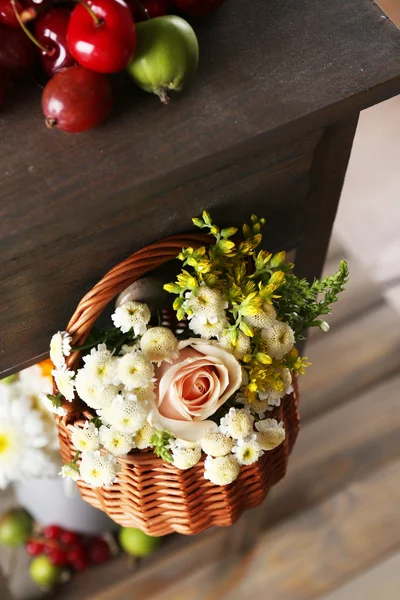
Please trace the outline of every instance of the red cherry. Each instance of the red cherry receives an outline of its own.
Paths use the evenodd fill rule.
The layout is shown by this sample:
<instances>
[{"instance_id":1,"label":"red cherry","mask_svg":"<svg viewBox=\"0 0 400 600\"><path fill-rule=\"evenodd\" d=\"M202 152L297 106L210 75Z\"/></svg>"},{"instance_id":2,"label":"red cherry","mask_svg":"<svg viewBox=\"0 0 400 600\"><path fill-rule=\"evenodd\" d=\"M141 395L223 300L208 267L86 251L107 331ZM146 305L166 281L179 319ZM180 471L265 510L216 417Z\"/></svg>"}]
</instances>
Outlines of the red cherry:
<instances>
[{"instance_id":1,"label":"red cherry","mask_svg":"<svg viewBox=\"0 0 400 600\"><path fill-rule=\"evenodd\" d=\"M76 547L79 543L80 541L80 537L77 533L70 531L65 531L61 534L60 539L60 541L67 546L72 546Z\"/></svg>"},{"instance_id":2,"label":"red cherry","mask_svg":"<svg viewBox=\"0 0 400 600\"><path fill-rule=\"evenodd\" d=\"M87 550L88 556L91 562L95 564L100 564L105 562L109 560L111 555L110 549L107 543L103 539L99 538L94 538L89 544Z\"/></svg>"},{"instance_id":3,"label":"red cherry","mask_svg":"<svg viewBox=\"0 0 400 600\"><path fill-rule=\"evenodd\" d=\"M21 78L33 65L37 56L32 43L21 29L12 29L0 23L0 79L13 80Z\"/></svg>"},{"instance_id":4,"label":"red cherry","mask_svg":"<svg viewBox=\"0 0 400 600\"><path fill-rule=\"evenodd\" d=\"M201 17L207 15L211 13L221 6L226 0L173 0L175 7L187 15L194 17Z\"/></svg>"},{"instance_id":5,"label":"red cherry","mask_svg":"<svg viewBox=\"0 0 400 600\"><path fill-rule=\"evenodd\" d=\"M68 557L67 552L59 548L54 548L48 555L49 559L52 563L53 564L57 566L65 566L68 562Z\"/></svg>"},{"instance_id":6,"label":"red cherry","mask_svg":"<svg viewBox=\"0 0 400 600\"><path fill-rule=\"evenodd\" d=\"M10 27L19 28L20 26L19 22L15 14L15 11L13 6L11 0L0 0L0 22L1 22ZM16 0L15 5L17 11L20 15L23 14L23 8L20 2Z\"/></svg>"},{"instance_id":7,"label":"red cherry","mask_svg":"<svg viewBox=\"0 0 400 600\"><path fill-rule=\"evenodd\" d=\"M87 558L85 557L83 557L71 563L75 570L76 569L78 571L83 571L87 569L89 565L89 562Z\"/></svg>"},{"instance_id":8,"label":"red cherry","mask_svg":"<svg viewBox=\"0 0 400 600\"><path fill-rule=\"evenodd\" d=\"M76 6L72 13L68 27L67 40L70 51L79 64L87 68L102 73L111 73L123 70L129 63L136 49L137 41L135 26L129 9L123 0L86 0L95 17L82 5Z\"/></svg>"},{"instance_id":9,"label":"red cherry","mask_svg":"<svg viewBox=\"0 0 400 600\"><path fill-rule=\"evenodd\" d=\"M68 561L70 564L74 564L79 561L82 560L87 560L86 552L85 551L84 547L81 545L75 547L71 549L67 552L67 557Z\"/></svg>"},{"instance_id":10,"label":"red cherry","mask_svg":"<svg viewBox=\"0 0 400 600\"><path fill-rule=\"evenodd\" d=\"M42 100L42 108L46 118L47 127L56 127L64 131L72 133L88 130L100 124L108 115L112 107L112 92L108 78L104 75L87 70L80 66L74 66L60 71L48 82L43 91Z\"/></svg>"},{"instance_id":11,"label":"red cherry","mask_svg":"<svg viewBox=\"0 0 400 600\"><path fill-rule=\"evenodd\" d=\"M75 61L69 50L67 43L67 30L71 12L68 8L58 7L43 13L36 19L34 31L37 41L48 49L47 52L40 50L41 60L42 65L46 73L51 76L61 69L74 65Z\"/></svg>"},{"instance_id":12,"label":"red cherry","mask_svg":"<svg viewBox=\"0 0 400 600\"><path fill-rule=\"evenodd\" d=\"M43 553L44 549L44 544L41 542L33 540L29 540L26 544L25 548L27 553L32 556L37 556Z\"/></svg>"},{"instance_id":13,"label":"red cherry","mask_svg":"<svg viewBox=\"0 0 400 600\"><path fill-rule=\"evenodd\" d=\"M60 526L54 525L48 525L50 526L46 526L43 530L43 534L45 538L57 540L60 536L63 531L63 530Z\"/></svg>"},{"instance_id":14,"label":"red cherry","mask_svg":"<svg viewBox=\"0 0 400 600\"><path fill-rule=\"evenodd\" d=\"M141 4L143 8L138 4L137 0L128 0L128 5L136 22L146 20L146 18L155 18L157 17L166 15L168 11L171 6L171 0L141 0ZM147 17L144 13L144 10L147 14Z\"/></svg>"}]
</instances>

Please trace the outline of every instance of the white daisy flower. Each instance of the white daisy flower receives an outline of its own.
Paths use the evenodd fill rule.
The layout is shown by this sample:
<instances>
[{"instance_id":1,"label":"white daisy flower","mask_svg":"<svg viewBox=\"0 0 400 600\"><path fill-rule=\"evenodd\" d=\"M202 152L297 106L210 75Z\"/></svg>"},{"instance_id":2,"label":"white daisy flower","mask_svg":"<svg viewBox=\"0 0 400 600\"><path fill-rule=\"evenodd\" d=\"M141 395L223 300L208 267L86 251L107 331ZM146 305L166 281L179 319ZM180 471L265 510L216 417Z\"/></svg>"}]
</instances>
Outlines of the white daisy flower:
<instances>
[{"instance_id":1,"label":"white daisy flower","mask_svg":"<svg viewBox=\"0 0 400 600\"><path fill-rule=\"evenodd\" d=\"M75 389L74 380L74 372L64 367L63 368L54 370L52 372L55 382L59 391L65 399L71 402L74 398Z\"/></svg>"},{"instance_id":2,"label":"white daisy flower","mask_svg":"<svg viewBox=\"0 0 400 600\"><path fill-rule=\"evenodd\" d=\"M228 435L235 439L246 438L253 430L254 417L251 415L250 411L244 408L242 409L238 409L231 407L229 411L220 421L220 428L221 433Z\"/></svg>"},{"instance_id":3,"label":"white daisy flower","mask_svg":"<svg viewBox=\"0 0 400 600\"><path fill-rule=\"evenodd\" d=\"M282 398L293 391L292 382L292 376L290 371L288 368L282 367L280 370L280 378L282 382L282 390L277 390L269 386L263 391L259 390L258 394L260 402L267 401L269 406L266 410L270 410L273 406L280 406Z\"/></svg>"},{"instance_id":4,"label":"white daisy flower","mask_svg":"<svg viewBox=\"0 0 400 600\"><path fill-rule=\"evenodd\" d=\"M263 450L271 450L280 445L284 440L286 436L284 427L283 422L279 422L275 419L266 419L261 421L256 422L255 426L258 432L257 437L258 442Z\"/></svg>"},{"instance_id":5,"label":"white daisy flower","mask_svg":"<svg viewBox=\"0 0 400 600\"><path fill-rule=\"evenodd\" d=\"M132 390L132 394L136 397L138 401L144 404L155 399L154 386L153 382L150 382L147 386L139 388L136 388ZM129 398L130 394L128 394Z\"/></svg>"},{"instance_id":6,"label":"white daisy flower","mask_svg":"<svg viewBox=\"0 0 400 600\"><path fill-rule=\"evenodd\" d=\"M229 332L223 333L219 336L219 343L224 349L233 354L236 359L239 360L243 358L250 350L251 343L250 338L246 336L243 332L239 331L238 339L236 346L232 345L230 334Z\"/></svg>"},{"instance_id":7,"label":"white daisy flower","mask_svg":"<svg viewBox=\"0 0 400 600\"><path fill-rule=\"evenodd\" d=\"M256 328L262 329L270 327L274 323L276 319L276 312L273 306L264 301L263 308L256 315L243 317L247 323Z\"/></svg>"},{"instance_id":8,"label":"white daisy flower","mask_svg":"<svg viewBox=\"0 0 400 600\"><path fill-rule=\"evenodd\" d=\"M274 321L268 328L262 329L261 335L267 346L267 352L272 358L281 359L293 348L295 341L294 333L290 326L286 323L281 321Z\"/></svg>"},{"instance_id":9,"label":"white daisy flower","mask_svg":"<svg viewBox=\"0 0 400 600\"><path fill-rule=\"evenodd\" d=\"M105 426L101 426L99 432L100 440L105 449L115 456L125 456L131 451L134 446L134 442L131 434L129 434L119 431L113 427L109 428Z\"/></svg>"},{"instance_id":10,"label":"white daisy flower","mask_svg":"<svg viewBox=\"0 0 400 600\"><path fill-rule=\"evenodd\" d=\"M93 384L99 387L117 383L117 360L107 348L106 344L98 344L97 349L93 348L89 354L83 357L83 360L85 364L84 370L88 377L92 379Z\"/></svg>"},{"instance_id":11,"label":"white daisy flower","mask_svg":"<svg viewBox=\"0 0 400 600\"><path fill-rule=\"evenodd\" d=\"M192 315L198 319L199 323L204 323L214 324L225 316L224 310L228 307L228 303L219 291L208 287L202 284L195 292L187 292L185 295L185 300L183 307L191 311Z\"/></svg>"},{"instance_id":12,"label":"white daisy flower","mask_svg":"<svg viewBox=\"0 0 400 600\"><path fill-rule=\"evenodd\" d=\"M156 431L154 427L146 423L136 434L133 439L134 439L135 447L141 450L146 449L152 447L151 441L152 437Z\"/></svg>"},{"instance_id":13,"label":"white daisy flower","mask_svg":"<svg viewBox=\"0 0 400 600\"><path fill-rule=\"evenodd\" d=\"M64 331L62 332L60 331L52 336L50 344L50 358L56 368L62 368L65 364L65 357L70 355L71 349L71 345L72 337L68 332Z\"/></svg>"},{"instance_id":14,"label":"white daisy flower","mask_svg":"<svg viewBox=\"0 0 400 600\"><path fill-rule=\"evenodd\" d=\"M233 439L224 434L219 432L212 432L200 440L202 450L208 455L215 457L225 456L231 452L233 445Z\"/></svg>"},{"instance_id":15,"label":"white daisy flower","mask_svg":"<svg viewBox=\"0 0 400 600\"><path fill-rule=\"evenodd\" d=\"M226 456L214 458L210 456L206 457L204 464L205 469L204 474L204 478L209 480L216 485L224 486L233 482L239 476L240 467L235 457L231 454Z\"/></svg>"},{"instance_id":16,"label":"white daisy flower","mask_svg":"<svg viewBox=\"0 0 400 600\"><path fill-rule=\"evenodd\" d=\"M57 415L61 417L65 416L69 413L66 409L61 406L57 406L48 398L47 394L43 393L39 393L39 398L44 407L50 412Z\"/></svg>"},{"instance_id":17,"label":"white daisy flower","mask_svg":"<svg viewBox=\"0 0 400 600\"><path fill-rule=\"evenodd\" d=\"M119 387L112 385L107 385L103 386L99 385L95 382L86 368L82 368L78 372L75 379L76 390L79 397L91 408L95 410L103 408L111 402L117 394Z\"/></svg>"},{"instance_id":18,"label":"white daisy flower","mask_svg":"<svg viewBox=\"0 0 400 600\"><path fill-rule=\"evenodd\" d=\"M154 376L154 368L149 359L145 357L143 353L139 352L133 352L118 358L118 375L121 382L128 390L132 390L135 388L146 387Z\"/></svg>"},{"instance_id":19,"label":"white daisy flower","mask_svg":"<svg viewBox=\"0 0 400 600\"><path fill-rule=\"evenodd\" d=\"M163 327L154 327L147 330L141 339L140 343L141 349L145 357L151 361L157 363L159 367L163 360L170 363L179 356L177 349L178 340L169 328Z\"/></svg>"},{"instance_id":20,"label":"white daisy flower","mask_svg":"<svg viewBox=\"0 0 400 600\"><path fill-rule=\"evenodd\" d=\"M142 335L146 332L147 326L151 318L151 314L149 308L146 304L133 301L129 301L117 308L111 318L112 318L115 327L119 328L124 333L128 333L132 328L136 336Z\"/></svg>"},{"instance_id":21,"label":"white daisy flower","mask_svg":"<svg viewBox=\"0 0 400 600\"><path fill-rule=\"evenodd\" d=\"M80 478L79 468L76 464L71 462L71 463L64 464L59 474L60 475L65 479L69 479L75 481L76 481Z\"/></svg>"},{"instance_id":22,"label":"white daisy flower","mask_svg":"<svg viewBox=\"0 0 400 600\"><path fill-rule=\"evenodd\" d=\"M106 409L98 411L101 416L102 420L105 425L109 425L124 433L135 434L144 426L146 422L147 412L144 406L136 400L130 399L123 399L119 394Z\"/></svg>"},{"instance_id":23,"label":"white daisy flower","mask_svg":"<svg viewBox=\"0 0 400 600\"><path fill-rule=\"evenodd\" d=\"M228 323L223 313L222 318L218 319L213 322L208 321L204 321L201 317L194 316L189 322L189 328L197 335L205 339L210 339L214 337L218 337L225 328L227 327Z\"/></svg>"},{"instance_id":24,"label":"white daisy flower","mask_svg":"<svg viewBox=\"0 0 400 600\"><path fill-rule=\"evenodd\" d=\"M101 455L99 451L83 453L80 466L80 475L84 482L94 488L105 487L111 486L117 480L117 474L120 469L116 458L109 453Z\"/></svg>"},{"instance_id":25,"label":"white daisy flower","mask_svg":"<svg viewBox=\"0 0 400 600\"><path fill-rule=\"evenodd\" d=\"M199 444L188 443L184 444L180 443L180 440L176 440L176 442L171 444L171 449L173 460L173 465L182 470L186 470L191 468L199 462L201 458L201 448Z\"/></svg>"},{"instance_id":26,"label":"white daisy flower","mask_svg":"<svg viewBox=\"0 0 400 600\"><path fill-rule=\"evenodd\" d=\"M260 457L264 453L257 439L256 434L251 434L248 438L242 439L237 440L235 445L232 450L235 455L239 465L250 465L256 462Z\"/></svg>"},{"instance_id":27,"label":"white daisy flower","mask_svg":"<svg viewBox=\"0 0 400 600\"><path fill-rule=\"evenodd\" d=\"M82 428L75 426L72 429L71 441L76 449L82 452L95 451L100 448L100 443L99 434L98 430L93 423L86 421L84 427Z\"/></svg>"}]
</instances>

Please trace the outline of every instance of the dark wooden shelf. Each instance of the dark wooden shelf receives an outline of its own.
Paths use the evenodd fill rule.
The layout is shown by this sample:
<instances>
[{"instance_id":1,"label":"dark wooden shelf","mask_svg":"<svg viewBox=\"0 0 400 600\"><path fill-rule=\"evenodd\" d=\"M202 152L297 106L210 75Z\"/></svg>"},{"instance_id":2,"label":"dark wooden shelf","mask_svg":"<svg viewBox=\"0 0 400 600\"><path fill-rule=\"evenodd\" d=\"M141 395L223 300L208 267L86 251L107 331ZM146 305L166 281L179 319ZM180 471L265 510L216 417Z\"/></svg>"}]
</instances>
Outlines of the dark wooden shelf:
<instances>
[{"instance_id":1,"label":"dark wooden shelf","mask_svg":"<svg viewBox=\"0 0 400 600\"><path fill-rule=\"evenodd\" d=\"M400 92L400 33L372 0L252 0L228 0L225 6L208 21L196 25L201 48L200 70L194 85L166 108L155 98L140 92L131 83L117 80L116 108L106 125L85 134L69 135L45 129L40 106L40 90L32 86L25 88L3 108L0 121L1 204L0 209L1 347L0 372L11 372L45 353L50 332L64 327L81 294L112 265L138 247L167 234L188 228L190 218L206 206L219 216L246 194L247 178L254 175L253 157L258 157L257 170L261 173L261 157L267 152L269 164L281 163L281 154L275 157L275 148L286 144L285 165L293 153L288 143L314 133L332 124L356 116L360 110ZM270 199L266 196L235 211L235 222L259 204L268 217Z\"/></svg>"}]
</instances>

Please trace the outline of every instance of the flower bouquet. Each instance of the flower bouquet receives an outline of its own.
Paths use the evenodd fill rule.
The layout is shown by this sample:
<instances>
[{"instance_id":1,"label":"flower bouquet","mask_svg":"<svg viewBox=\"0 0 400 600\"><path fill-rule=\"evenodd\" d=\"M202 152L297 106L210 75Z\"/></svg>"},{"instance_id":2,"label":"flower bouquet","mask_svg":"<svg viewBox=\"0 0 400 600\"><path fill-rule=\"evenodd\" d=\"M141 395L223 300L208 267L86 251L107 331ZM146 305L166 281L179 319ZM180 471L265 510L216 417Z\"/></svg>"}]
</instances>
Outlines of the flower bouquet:
<instances>
[{"instance_id":1,"label":"flower bouquet","mask_svg":"<svg viewBox=\"0 0 400 600\"><path fill-rule=\"evenodd\" d=\"M348 269L343 261L337 274L311 284L293 275L293 264L287 263L285 251L273 254L261 249L263 220L252 215L250 224L243 225L241 237L235 227L219 229L206 211L201 218L193 219L194 224L206 233L172 236L139 251L114 268L83 298L65 331L52 336L50 355L53 362L54 391L45 397L57 417L63 460L62 476L76 480L84 499L108 513L118 524L140 528L155 536L175 531L193 535L213 525L231 525L244 510L260 503L272 485L284 476L288 457L299 430L297 378L309 364L294 347L307 328L317 326L327 331L328 325L319 316L327 314L347 281ZM126 287L153 269L177 256L183 264L175 282L163 286L172 296L171 305L152 313L135 286ZM109 330L94 330L93 325L111 299L120 293Z\"/></svg>"}]
</instances>

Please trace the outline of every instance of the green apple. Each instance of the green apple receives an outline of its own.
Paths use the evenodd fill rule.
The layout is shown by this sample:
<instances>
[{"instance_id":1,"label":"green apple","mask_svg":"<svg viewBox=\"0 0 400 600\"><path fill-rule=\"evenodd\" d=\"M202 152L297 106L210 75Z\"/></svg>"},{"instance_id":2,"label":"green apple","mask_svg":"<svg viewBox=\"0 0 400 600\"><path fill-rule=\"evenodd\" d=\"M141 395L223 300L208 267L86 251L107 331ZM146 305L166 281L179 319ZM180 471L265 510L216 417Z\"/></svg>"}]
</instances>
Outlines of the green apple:
<instances>
[{"instance_id":1,"label":"green apple","mask_svg":"<svg viewBox=\"0 0 400 600\"><path fill-rule=\"evenodd\" d=\"M25 509L19 508L9 510L0 517L0 544L13 547L24 544L29 538L32 532L33 526L33 520L29 513Z\"/></svg>"},{"instance_id":2,"label":"green apple","mask_svg":"<svg viewBox=\"0 0 400 600\"><path fill-rule=\"evenodd\" d=\"M41 555L33 559L30 566L30 574L33 580L39 587L46 588L50 588L61 582L62 569L52 564L49 558L45 555Z\"/></svg>"},{"instance_id":3,"label":"green apple","mask_svg":"<svg viewBox=\"0 0 400 600\"><path fill-rule=\"evenodd\" d=\"M157 94L163 103L169 103L169 91L181 91L193 78L197 70L199 58L199 48L196 35L192 27L182 18L172 15L166 15L137 23L136 28L138 40L138 45L132 61L127 69L137 85L147 92Z\"/></svg>"},{"instance_id":4,"label":"green apple","mask_svg":"<svg viewBox=\"0 0 400 600\"><path fill-rule=\"evenodd\" d=\"M119 539L122 549L130 555L136 557L145 557L153 552L160 544L160 539L158 538L152 537L135 528L121 528L119 535Z\"/></svg>"}]
</instances>

